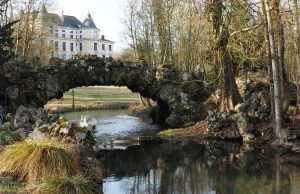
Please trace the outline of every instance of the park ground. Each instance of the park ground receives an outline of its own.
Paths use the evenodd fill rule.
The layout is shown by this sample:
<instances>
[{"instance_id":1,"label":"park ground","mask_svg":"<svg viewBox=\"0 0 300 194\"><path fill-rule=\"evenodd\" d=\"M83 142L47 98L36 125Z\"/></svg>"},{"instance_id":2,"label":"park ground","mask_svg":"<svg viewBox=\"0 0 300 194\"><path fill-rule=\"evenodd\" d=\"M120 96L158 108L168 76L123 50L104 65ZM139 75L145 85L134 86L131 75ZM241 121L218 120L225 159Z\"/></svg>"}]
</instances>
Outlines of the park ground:
<instances>
[{"instance_id":1,"label":"park ground","mask_svg":"<svg viewBox=\"0 0 300 194\"><path fill-rule=\"evenodd\" d=\"M72 90L70 90L64 94L63 98L58 100L56 99L49 101L44 107L56 112L65 112L83 110L90 110L113 109L127 109L130 105L135 104L140 102L139 96L137 93L133 93L126 87L104 86L93 86L91 87L82 87L74 89L74 109L73 106L73 101Z\"/></svg>"}]
</instances>

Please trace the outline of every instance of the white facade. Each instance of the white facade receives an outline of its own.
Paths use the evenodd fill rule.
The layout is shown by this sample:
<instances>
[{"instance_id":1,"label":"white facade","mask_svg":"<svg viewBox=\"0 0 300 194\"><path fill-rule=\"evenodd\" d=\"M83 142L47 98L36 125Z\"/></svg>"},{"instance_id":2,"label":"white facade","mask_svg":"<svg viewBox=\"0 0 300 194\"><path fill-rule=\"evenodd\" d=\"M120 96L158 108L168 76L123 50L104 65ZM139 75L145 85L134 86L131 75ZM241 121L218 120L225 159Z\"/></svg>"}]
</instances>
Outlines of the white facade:
<instances>
[{"instance_id":1,"label":"white facade","mask_svg":"<svg viewBox=\"0 0 300 194\"><path fill-rule=\"evenodd\" d=\"M74 55L79 54L87 54L96 55L99 57L112 57L114 54L114 47L113 49L114 42L109 40L105 39L104 35L100 36L100 30L96 27L92 18L89 13L84 21L85 22L80 22L76 17L72 16L62 15L60 16L57 14L48 13L45 8L45 7L41 10L40 15L42 23L47 31L46 40L49 44L53 46L50 52L51 57L56 57L64 59L71 59Z\"/></svg>"}]
</instances>

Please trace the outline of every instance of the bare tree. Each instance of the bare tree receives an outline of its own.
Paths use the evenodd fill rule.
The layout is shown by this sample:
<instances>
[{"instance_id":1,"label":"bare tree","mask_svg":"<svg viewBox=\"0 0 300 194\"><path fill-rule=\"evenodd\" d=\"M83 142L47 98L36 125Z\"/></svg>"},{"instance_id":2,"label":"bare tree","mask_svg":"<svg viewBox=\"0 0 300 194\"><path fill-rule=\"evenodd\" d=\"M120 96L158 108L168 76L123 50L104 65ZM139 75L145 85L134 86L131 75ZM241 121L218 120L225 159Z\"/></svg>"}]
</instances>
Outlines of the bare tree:
<instances>
[{"instance_id":1,"label":"bare tree","mask_svg":"<svg viewBox=\"0 0 300 194\"><path fill-rule=\"evenodd\" d=\"M270 49L272 65L273 82L274 90L274 121L273 125L274 133L275 137L278 138L280 137L280 133L282 126L282 118L281 101L281 97L280 92L281 88L280 81L279 68L279 64L277 63L276 54L276 44L274 34L273 20L272 17L270 4L269 0L263 0L263 2L265 6L267 18L268 27L268 31L270 43Z\"/></svg>"},{"instance_id":2,"label":"bare tree","mask_svg":"<svg viewBox=\"0 0 300 194\"><path fill-rule=\"evenodd\" d=\"M298 102L297 108L298 106L298 112L300 112L300 99L299 101L300 95L300 34L299 19L299 14L297 0L293 0L292 3L293 3L292 7L293 6L294 26L295 31L294 40L294 45L296 53L296 57L295 55L296 61L297 75L296 79L297 85L298 94L297 95Z\"/></svg>"}]
</instances>

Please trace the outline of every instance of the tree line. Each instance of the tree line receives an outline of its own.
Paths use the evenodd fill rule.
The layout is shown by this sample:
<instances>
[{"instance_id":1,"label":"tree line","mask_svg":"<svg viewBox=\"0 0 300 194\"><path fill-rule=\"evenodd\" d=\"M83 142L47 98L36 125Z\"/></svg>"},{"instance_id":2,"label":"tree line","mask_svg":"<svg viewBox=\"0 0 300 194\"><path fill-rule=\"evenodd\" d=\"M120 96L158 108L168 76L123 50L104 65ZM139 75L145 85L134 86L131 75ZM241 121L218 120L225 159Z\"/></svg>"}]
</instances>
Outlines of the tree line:
<instances>
[{"instance_id":1,"label":"tree line","mask_svg":"<svg viewBox=\"0 0 300 194\"><path fill-rule=\"evenodd\" d=\"M124 59L137 60L142 60L156 68L162 65L168 65L186 71L191 72L201 68L206 72L207 82L216 85L220 91L219 111L228 112L233 110L236 105L243 102L236 83L236 77L245 76L255 70L266 70L270 89L274 135L279 138L283 122L282 118L289 105L290 83L297 84L299 92L300 80L300 55L299 6L297 0L287 0L283 1L275 0L185 0L127 0L127 5L123 22L126 28L124 39L128 42L129 46L119 57ZM300 96L298 91L298 101Z\"/></svg>"},{"instance_id":2,"label":"tree line","mask_svg":"<svg viewBox=\"0 0 300 194\"><path fill-rule=\"evenodd\" d=\"M36 57L40 58L43 63L46 63L49 58L47 57L49 53L48 52L51 48L47 45L45 41L45 37L47 33L44 27L41 28L40 21L38 17L38 14L41 9L43 5L51 6L54 2L47 0L1 0L0 7L1 11L0 16L0 25L2 28L7 27L11 29L11 32L5 32L5 28L0 31L6 34L2 36L2 40L6 37L11 37L12 39L9 46L2 47L0 48L5 48L6 52L10 52L10 55L5 55L6 57L8 56L12 57L12 55L16 58L21 58L28 61L32 60Z\"/></svg>"}]
</instances>

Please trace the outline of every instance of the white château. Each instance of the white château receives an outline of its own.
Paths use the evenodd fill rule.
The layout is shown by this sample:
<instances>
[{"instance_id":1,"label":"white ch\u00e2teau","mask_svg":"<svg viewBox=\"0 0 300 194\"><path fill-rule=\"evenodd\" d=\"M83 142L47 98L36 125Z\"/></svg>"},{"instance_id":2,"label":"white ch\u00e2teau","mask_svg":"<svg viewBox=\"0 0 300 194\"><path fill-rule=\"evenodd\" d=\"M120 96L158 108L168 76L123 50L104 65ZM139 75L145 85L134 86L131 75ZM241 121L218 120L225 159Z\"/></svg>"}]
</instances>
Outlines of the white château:
<instances>
[{"instance_id":1,"label":"white ch\u00e2teau","mask_svg":"<svg viewBox=\"0 0 300 194\"><path fill-rule=\"evenodd\" d=\"M56 57L61 58L66 60L71 58L77 54L85 54L96 55L99 57L112 57L114 53L114 49L113 48L114 42L106 39L104 35L100 35L100 30L95 24L89 12L83 22L79 20L74 16L64 15L63 10L61 15L53 13L48 13L45 6L43 6L40 11L38 15L39 22L42 27L45 34L45 40L49 45L53 45L49 51L49 57Z\"/></svg>"}]
</instances>

